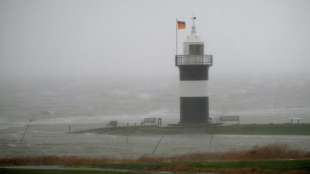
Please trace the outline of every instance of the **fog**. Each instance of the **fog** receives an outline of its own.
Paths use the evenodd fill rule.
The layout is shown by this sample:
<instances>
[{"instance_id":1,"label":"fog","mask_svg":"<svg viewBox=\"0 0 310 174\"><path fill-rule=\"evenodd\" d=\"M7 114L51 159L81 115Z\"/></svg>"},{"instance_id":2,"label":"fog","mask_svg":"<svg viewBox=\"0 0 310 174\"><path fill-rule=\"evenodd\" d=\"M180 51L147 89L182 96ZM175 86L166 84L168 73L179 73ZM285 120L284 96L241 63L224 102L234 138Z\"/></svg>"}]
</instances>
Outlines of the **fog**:
<instances>
[{"instance_id":1,"label":"fog","mask_svg":"<svg viewBox=\"0 0 310 174\"><path fill-rule=\"evenodd\" d=\"M65 0L46 1L32 0L27 1L4 0L0 1L0 68L1 120L13 122L18 118L26 121L33 116L53 112L52 117L75 116L96 116L100 117L110 115L114 117L126 114L126 118L141 118L151 113L160 113L164 116L178 120L178 70L174 65L176 31L175 26L176 18L187 22L187 30L178 32L179 40L178 53L182 52L181 42L189 32L191 23L190 16L197 15L197 31L206 45L205 52L214 55L214 64L210 70L210 79L211 115L223 113L236 113L250 115L257 112L269 116L273 109L279 109L278 115L284 115L283 119L298 113L307 118L309 110L309 91L310 35L310 2L305 0L293 0L250 1L244 0L230 1L226 0L214 1L145 1L139 0L129 1Z\"/></svg>"},{"instance_id":2,"label":"fog","mask_svg":"<svg viewBox=\"0 0 310 174\"><path fill-rule=\"evenodd\" d=\"M0 157L60 155L69 156L95 156L137 158L146 155L155 155L166 156L190 153L217 152L247 150L253 147L262 146L278 143L309 152L310 148L309 124L293 124L294 119L301 123L310 123L310 1L306 0L172 0L121 0L0 0ZM232 126L257 126L257 134L249 127L249 132L221 134L206 131L193 133L191 129L176 124L180 121L179 71L175 64L175 52L182 53L182 41L190 31L192 15L197 17L197 31L205 44L205 54L213 54L213 65L209 70L208 91L211 123L221 116L240 116L240 121ZM151 131L162 131L168 128L184 131L171 134L145 134L149 128L139 124L147 117L161 117L163 122L163 128L150 127ZM290 126L294 128L282 133L264 131L262 126ZM178 32L179 46L176 51L176 19L186 21L187 30ZM96 132L109 129L109 122L116 120L115 132L120 130L119 134ZM221 128L222 125L208 124L207 128Z\"/></svg>"},{"instance_id":3,"label":"fog","mask_svg":"<svg viewBox=\"0 0 310 174\"><path fill-rule=\"evenodd\" d=\"M166 76L177 77L178 72L174 65L175 43L175 22L176 18L187 21L187 30L179 32L179 39L189 33L190 16L197 16L197 27L198 33L206 43L207 54L214 54L214 66L211 70L211 77L221 74L262 74L262 73L283 75L290 74L309 74L310 38L310 3L306 0L255 0L251 1L243 0L230 1L226 0L212 1L208 0L180 1L176 0L168 1L149 1L135 0L131 1L69 0L42 1L38 0L21 1L15 0L1 0L0 5L0 72L2 78L32 77L67 76L72 76L80 78L92 76L121 77L134 77L145 76L151 78L155 76Z\"/></svg>"}]
</instances>

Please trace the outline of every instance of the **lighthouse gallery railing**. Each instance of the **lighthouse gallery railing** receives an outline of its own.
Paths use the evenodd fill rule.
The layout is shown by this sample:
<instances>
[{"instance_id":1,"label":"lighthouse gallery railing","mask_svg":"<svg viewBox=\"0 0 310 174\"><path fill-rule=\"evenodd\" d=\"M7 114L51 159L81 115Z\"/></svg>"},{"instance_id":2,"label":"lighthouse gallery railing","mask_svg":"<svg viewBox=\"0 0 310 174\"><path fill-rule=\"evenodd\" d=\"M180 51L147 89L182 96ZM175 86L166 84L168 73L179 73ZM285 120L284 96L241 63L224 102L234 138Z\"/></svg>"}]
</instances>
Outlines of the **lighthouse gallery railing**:
<instances>
[{"instance_id":1,"label":"lighthouse gallery railing","mask_svg":"<svg viewBox=\"0 0 310 174\"><path fill-rule=\"evenodd\" d=\"M212 66L213 60L213 56L211 55L176 55L175 60L175 64L176 66L189 65L205 65Z\"/></svg>"}]
</instances>

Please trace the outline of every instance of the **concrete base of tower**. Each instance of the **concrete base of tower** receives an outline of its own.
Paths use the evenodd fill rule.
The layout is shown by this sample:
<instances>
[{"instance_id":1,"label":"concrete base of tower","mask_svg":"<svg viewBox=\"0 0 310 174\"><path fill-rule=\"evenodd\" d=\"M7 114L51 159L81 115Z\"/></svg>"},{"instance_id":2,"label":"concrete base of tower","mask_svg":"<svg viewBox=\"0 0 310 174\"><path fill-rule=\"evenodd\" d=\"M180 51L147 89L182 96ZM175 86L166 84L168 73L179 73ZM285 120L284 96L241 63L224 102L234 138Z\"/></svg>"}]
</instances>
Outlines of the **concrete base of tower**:
<instances>
[{"instance_id":1,"label":"concrete base of tower","mask_svg":"<svg viewBox=\"0 0 310 174\"><path fill-rule=\"evenodd\" d=\"M209 97L205 96L203 97L180 97L180 124L204 124L208 122L209 114Z\"/></svg>"}]
</instances>

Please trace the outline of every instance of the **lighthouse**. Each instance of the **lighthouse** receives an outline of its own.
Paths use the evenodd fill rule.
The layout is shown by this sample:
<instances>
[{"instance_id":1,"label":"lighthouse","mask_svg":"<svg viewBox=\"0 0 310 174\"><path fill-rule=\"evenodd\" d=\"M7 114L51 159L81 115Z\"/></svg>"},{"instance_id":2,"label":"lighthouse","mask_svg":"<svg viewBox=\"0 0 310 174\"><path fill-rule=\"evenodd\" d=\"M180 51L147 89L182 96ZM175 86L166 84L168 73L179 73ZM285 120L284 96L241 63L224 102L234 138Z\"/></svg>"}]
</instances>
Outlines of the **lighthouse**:
<instances>
[{"instance_id":1,"label":"lighthouse","mask_svg":"<svg viewBox=\"0 0 310 174\"><path fill-rule=\"evenodd\" d=\"M180 114L180 124L202 124L208 122L209 114L209 104L208 89L209 69L212 65L213 59L212 55L205 54L206 49L203 41L199 37L197 33L195 23L196 17L192 17L192 25L190 34L186 37L183 43L183 54L179 54L176 52L175 60L175 64L179 69L179 92ZM185 29L185 22L181 21L177 21L177 29Z\"/></svg>"}]
</instances>

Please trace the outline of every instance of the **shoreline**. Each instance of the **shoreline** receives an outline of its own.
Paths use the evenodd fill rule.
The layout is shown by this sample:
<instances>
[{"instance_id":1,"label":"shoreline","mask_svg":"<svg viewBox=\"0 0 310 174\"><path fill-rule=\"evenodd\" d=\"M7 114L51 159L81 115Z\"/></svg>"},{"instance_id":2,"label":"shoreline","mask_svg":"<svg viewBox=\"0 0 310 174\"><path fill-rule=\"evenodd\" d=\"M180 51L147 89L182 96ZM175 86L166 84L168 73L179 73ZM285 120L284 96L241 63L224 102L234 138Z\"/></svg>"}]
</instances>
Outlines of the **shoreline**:
<instances>
[{"instance_id":1,"label":"shoreline","mask_svg":"<svg viewBox=\"0 0 310 174\"><path fill-rule=\"evenodd\" d=\"M258 174L275 173L308 173L310 170L310 152L291 149L285 145L277 144L273 144L265 146L255 147L249 150L241 151L234 151L219 153L205 153L187 154L168 157L163 157L154 155L150 156L142 156L137 159L122 159L98 157L64 156L47 156L35 157L29 156L9 158L0 158L0 173L3 172L8 174L15 173L60 173L70 173L78 171L88 173L121 173L125 174L132 173L160 173L164 172L175 173L181 172L194 173L201 172L224 173L247 173L254 172Z\"/></svg>"},{"instance_id":2,"label":"shoreline","mask_svg":"<svg viewBox=\"0 0 310 174\"><path fill-rule=\"evenodd\" d=\"M107 127L83 130L71 132L72 133L92 133L101 134L124 135L162 135L185 134L207 134L214 135L218 134L237 135L310 135L310 123L294 124L289 124L244 124L222 125L203 125L171 126L160 127L150 126L135 126L113 127L109 128Z\"/></svg>"}]
</instances>

